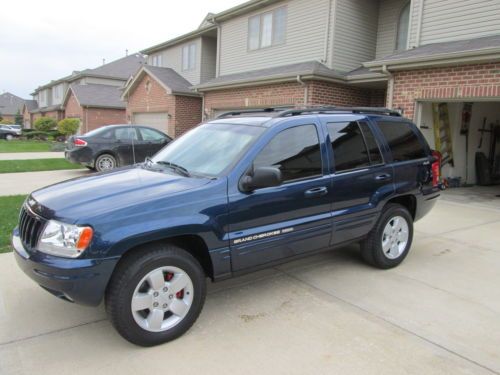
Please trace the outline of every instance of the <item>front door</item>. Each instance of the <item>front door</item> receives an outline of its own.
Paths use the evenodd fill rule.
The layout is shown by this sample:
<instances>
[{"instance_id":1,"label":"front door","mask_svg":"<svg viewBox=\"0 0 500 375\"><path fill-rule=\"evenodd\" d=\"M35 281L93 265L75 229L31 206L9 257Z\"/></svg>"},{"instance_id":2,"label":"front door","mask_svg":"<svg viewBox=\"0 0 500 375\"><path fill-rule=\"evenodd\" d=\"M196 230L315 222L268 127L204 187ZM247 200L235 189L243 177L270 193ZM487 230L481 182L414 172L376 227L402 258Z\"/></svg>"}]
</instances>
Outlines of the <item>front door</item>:
<instances>
[{"instance_id":1,"label":"front door","mask_svg":"<svg viewBox=\"0 0 500 375\"><path fill-rule=\"evenodd\" d=\"M276 167L281 170L283 181L281 186L258 189L249 194L230 188L229 196L230 240L233 272L257 266L328 246L331 234L331 202L330 179L327 173L326 151L320 127L316 124L309 123L288 128L278 133L262 148L253 161L253 168L268 166Z\"/></svg>"},{"instance_id":2,"label":"front door","mask_svg":"<svg viewBox=\"0 0 500 375\"><path fill-rule=\"evenodd\" d=\"M143 162L147 157L151 157L164 147L171 139L166 137L165 135L156 130L148 128L141 128L140 126L139 131L141 136L137 143L135 144L136 162Z\"/></svg>"},{"instance_id":3,"label":"front door","mask_svg":"<svg viewBox=\"0 0 500 375\"><path fill-rule=\"evenodd\" d=\"M337 245L358 238L367 234L376 221L381 207L379 203L394 192L394 179L392 166L385 163L379 146L369 124L364 121L344 121L342 122L330 122L326 124L331 152L333 153L332 167L333 171L332 178L332 189L334 193L332 208L333 220L333 228L332 245Z\"/></svg>"}]
</instances>

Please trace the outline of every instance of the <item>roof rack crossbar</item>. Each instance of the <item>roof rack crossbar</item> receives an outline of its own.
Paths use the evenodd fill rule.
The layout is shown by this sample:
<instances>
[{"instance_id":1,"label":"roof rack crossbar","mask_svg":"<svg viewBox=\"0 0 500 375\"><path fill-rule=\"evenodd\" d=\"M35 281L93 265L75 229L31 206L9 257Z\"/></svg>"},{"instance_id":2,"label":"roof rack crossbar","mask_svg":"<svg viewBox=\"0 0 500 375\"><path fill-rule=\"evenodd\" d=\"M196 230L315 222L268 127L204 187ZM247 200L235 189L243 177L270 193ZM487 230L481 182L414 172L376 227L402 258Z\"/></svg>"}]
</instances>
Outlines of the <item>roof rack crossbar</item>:
<instances>
[{"instance_id":1,"label":"roof rack crossbar","mask_svg":"<svg viewBox=\"0 0 500 375\"><path fill-rule=\"evenodd\" d=\"M251 109L236 111L231 111L225 112L217 116L217 119L220 119L228 117L237 116L244 114L270 113L281 111L284 109L282 108L276 108L268 107L270 108L256 109Z\"/></svg>"},{"instance_id":2,"label":"roof rack crossbar","mask_svg":"<svg viewBox=\"0 0 500 375\"><path fill-rule=\"evenodd\" d=\"M377 114L394 116L401 117L401 114L397 111L386 108L380 107L338 107L334 106L328 107L315 107L299 109L292 109L283 111L279 113L276 117L284 117L295 116L303 114L312 113L320 114L329 113L341 113L348 112L346 113L367 114Z\"/></svg>"}]
</instances>

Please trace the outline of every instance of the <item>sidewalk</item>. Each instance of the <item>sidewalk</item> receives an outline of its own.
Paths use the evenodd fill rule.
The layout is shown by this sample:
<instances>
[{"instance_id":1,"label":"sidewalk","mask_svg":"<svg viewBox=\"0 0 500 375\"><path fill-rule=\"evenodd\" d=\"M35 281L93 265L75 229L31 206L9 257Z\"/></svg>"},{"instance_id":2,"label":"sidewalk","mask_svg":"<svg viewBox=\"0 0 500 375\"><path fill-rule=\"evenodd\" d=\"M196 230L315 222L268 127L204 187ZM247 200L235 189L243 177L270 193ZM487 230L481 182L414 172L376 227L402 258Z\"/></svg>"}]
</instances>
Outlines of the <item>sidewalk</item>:
<instances>
[{"instance_id":1,"label":"sidewalk","mask_svg":"<svg viewBox=\"0 0 500 375\"><path fill-rule=\"evenodd\" d=\"M64 158L64 152L28 152L24 153L0 153L0 160L21 160L42 159L51 159Z\"/></svg>"},{"instance_id":2,"label":"sidewalk","mask_svg":"<svg viewBox=\"0 0 500 375\"><path fill-rule=\"evenodd\" d=\"M11 173L0 174L0 196L24 194L28 194L37 189L66 180L91 174L90 170L84 169L76 169L74 170L65 170L49 171L33 172Z\"/></svg>"}]
</instances>

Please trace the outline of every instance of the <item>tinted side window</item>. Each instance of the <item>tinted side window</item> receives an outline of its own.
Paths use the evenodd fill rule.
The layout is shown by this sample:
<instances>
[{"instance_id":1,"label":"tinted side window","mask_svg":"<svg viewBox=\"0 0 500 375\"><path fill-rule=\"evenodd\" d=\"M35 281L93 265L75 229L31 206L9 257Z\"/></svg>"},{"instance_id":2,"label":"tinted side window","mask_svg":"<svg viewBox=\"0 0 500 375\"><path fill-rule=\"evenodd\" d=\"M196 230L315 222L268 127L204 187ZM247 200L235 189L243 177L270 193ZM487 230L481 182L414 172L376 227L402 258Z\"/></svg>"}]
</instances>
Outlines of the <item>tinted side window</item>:
<instances>
[{"instance_id":1,"label":"tinted side window","mask_svg":"<svg viewBox=\"0 0 500 375\"><path fill-rule=\"evenodd\" d=\"M125 140L131 141L132 139L136 140L138 139L136 129L134 128L119 128L115 129L115 138L118 140L127 141Z\"/></svg>"},{"instance_id":2,"label":"tinted side window","mask_svg":"<svg viewBox=\"0 0 500 375\"><path fill-rule=\"evenodd\" d=\"M254 167L269 166L274 166L281 170L284 182L316 176L322 175L322 165L320 147L317 131L315 125L304 125L287 129L276 135L259 154L254 161Z\"/></svg>"},{"instance_id":3,"label":"tinted side window","mask_svg":"<svg viewBox=\"0 0 500 375\"><path fill-rule=\"evenodd\" d=\"M413 130L409 123L399 122L380 121L378 123L379 127L386 139L391 149L394 161L406 161L426 157L426 153L424 148L418 137Z\"/></svg>"},{"instance_id":4,"label":"tinted side window","mask_svg":"<svg viewBox=\"0 0 500 375\"><path fill-rule=\"evenodd\" d=\"M337 123L328 123L327 127L332 144L334 159L335 171L338 172L355 169L368 166L370 165L370 160L364 138L360 128L357 122L341 122Z\"/></svg>"},{"instance_id":5,"label":"tinted side window","mask_svg":"<svg viewBox=\"0 0 500 375\"><path fill-rule=\"evenodd\" d=\"M382 164L383 162L382 156L380 150L378 143L369 126L366 122L359 122L359 125L363 134L366 146L368 150L368 155L370 159L370 164Z\"/></svg>"}]
</instances>

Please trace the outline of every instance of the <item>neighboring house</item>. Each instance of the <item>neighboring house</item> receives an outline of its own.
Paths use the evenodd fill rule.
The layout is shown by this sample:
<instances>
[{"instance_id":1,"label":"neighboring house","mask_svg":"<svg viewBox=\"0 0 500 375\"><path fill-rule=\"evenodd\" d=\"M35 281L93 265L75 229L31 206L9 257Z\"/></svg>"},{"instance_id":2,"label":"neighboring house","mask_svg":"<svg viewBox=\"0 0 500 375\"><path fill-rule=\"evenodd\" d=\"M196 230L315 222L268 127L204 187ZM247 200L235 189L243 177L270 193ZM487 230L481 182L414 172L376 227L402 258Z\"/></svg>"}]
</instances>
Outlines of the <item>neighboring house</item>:
<instances>
[{"instance_id":1,"label":"neighboring house","mask_svg":"<svg viewBox=\"0 0 500 375\"><path fill-rule=\"evenodd\" d=\"M120 108L115 107L107 108L110 100L114 105L120 101L121 92L119 91L129 79L145 62L145 58L140 54L133 54L95 68L72 72L72 74L39 87L31 94L36 102L36 106L29 110L31 123L41 116L53 117L56 121L69 116L65 114L65 105L70 95L74 93L78 86L96 85L109 95L113 95L111 99L104 99L102 95L98 95L96 100L77 111L72 110L71 116L81 118L83 127L93 127L106 125L114 123L114 119L119 118L122 123L125 119L125 105L120 102ZM88 112L88 108L95 108L100 114L91 121L83 115ZM121 111L121 116L108 116L111 110ZM88 91L95 92L96 87ZM103 107L109 111L102 112Z\"/></svg>"},{"instance_id":2,"label":"neighboring house","mask_svg":"<svg viewBox=\"0 0 500 375\"><path fill-rule=\"evenodd\" d=\"M15 123L15 118L17 113L22 113L23 107L25 100L15 95L8 92L4 92L6 93L0 94L0 116L2 120L6 120ZM0 119L0 123L2 122Z\"/></svg>"},{"instance_id":3,"label":"neighboring house","mask_svg":"<svg viewBox=\"0 0 500 375\"><path fill-rule=\"evenodd\" d=\"M78 118L81 122L79 133L85 133L104 125L126 123L125 109L126 105L121 99L121 87L110 85L94 84L90 83L86 84L71 85L69 88L62 104L64 108L66 118Z\"/></svg>"},{"instance_id":4,"label":"neighboring house","mask_svg":"<svg viewBox=\"0 0 500 375\"><path fill-rule=\"evenodd\" d=\"M201 122L202 118L202 99L200 94L189 87L200 84L214 78L216 71L217 39L217 28L207 20L213 15L209 14L195 31L169 41L141 51L141 53L148 54L148 66L143 68L135 75L134 79L129 81L124 91L123 99L127 101L127 118L129 122L136 124L145 124L156 127L174 137Z\"/></svg>"},{"instance_id":5,"label":"neighboring house","mask_svg":"<svg viewBox=\"0 0 500 375\"><path fill-rule=\"evenodd\" d=\"M23 127L27 129L32 128L33 121L34 121L33 117L36 109L38 108L38 104L36 100L25 100L21 111L23 118Z\"/></svg>"},{"instance_id":6,"label":"neighboring house","mask_svg":"<svg viewBox=\"0 0 500 375\"><path fill-rule=\"evenodd\" d=\"M480 0L253 0L219 13L207 15L197 30L141 52L148 54L148 64L172 69L192 84L191 91L202 95L204 118L211 118L224 111L275 106L329 105L386 106L399 109L405 116L415 120L433 148L440 145L434 138L433 126L443 121L450 123L453 147L453 163L448 163L444 171L446 176L459 176L471 183L475 182L474 156L480 134L478 130L486 117L488 124L500 121L500 1ZM165 100L156 106L149 105L155 100L150 97L141 109L156 113L169 113ZM472 108L467 150L465 137L459 132L463 116L467 117L471 102ZM135 109L128 103L128 120L133 122ZM487 154L489 135L484 133L483 151ZM446 103L435 116L432 109L439 103ZM145 87L146 81L134 87Z\"/></svg>"}]
</instances>

